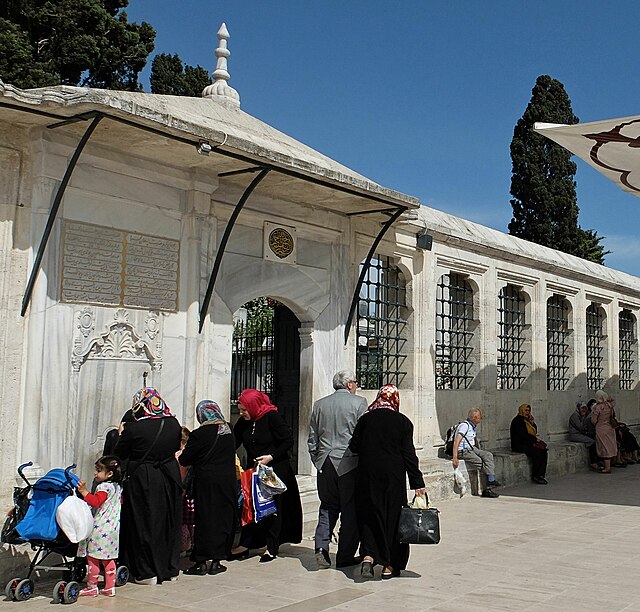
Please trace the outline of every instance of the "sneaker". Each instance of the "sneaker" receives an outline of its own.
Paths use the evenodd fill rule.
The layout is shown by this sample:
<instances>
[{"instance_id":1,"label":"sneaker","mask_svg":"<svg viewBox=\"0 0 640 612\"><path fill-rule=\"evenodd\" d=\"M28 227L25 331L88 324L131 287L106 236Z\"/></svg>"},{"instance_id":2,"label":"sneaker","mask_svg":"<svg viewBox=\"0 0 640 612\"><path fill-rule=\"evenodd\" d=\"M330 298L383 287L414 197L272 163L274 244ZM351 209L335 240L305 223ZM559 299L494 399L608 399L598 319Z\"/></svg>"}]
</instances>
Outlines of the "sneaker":
<instances>
[{"instance_id":1,"label":"sneaker","mask_svg":"<svg viewBox=\"0 0 640 612\"><path fill-rule=\"evenodd\" d=\"M151 585L149 586L157 585L157 578L158 577L154 576L153 577L145 579L134 579L134 583L140 585Z\"/></svg>"},{"instance_id":2,"label":"sneaker","mask_svg":"<svg viewBox=\"0 0 640 612\"><path fill-rule=\"evenodd\" d=\"M113 588L106 588L100 589L99 593L102 595L110 597L114 597L116 595L116 591L115 587L111 587Z\"/></svg>"},{"instance_id":3,"label":"sneaker","mask_svg":"<svg viewBox=\"0 0 640 612\"><path fill-rule=\"evenodd\" d=\"M329 554L327 550L318 547L315 551L315 557L317 565L321 569L325 569L331 567L331 560Z\"/></svg>"},{"instance_id":4,"label":"sneaker","mask_svg":"<svg viewBox=\"0 0 640 612\"><path fill-rule=\"evenodd\" d=\"M498 487L502 486L502 485L499 481L495 480L491 481L488 481L487 483L487 487L491 488Z\"/></svg>"},{"instance_id":5,"label":"sneaker","mask_svg":"<svg viewBox=\"0 0 640 612\"><path fill-rule=\"evenodd\" d=\"M88 586L79 591L79 596L82 597L97 597L99 592L97 586Z\"/></svg>"},{"instance_id":6,"label":"sneaker","mask_svg":"<svg viewBox=\"0 0 640 612\"><path fill-rule=\"evenodd\" d=\"M545 478L536 476L532 478L533 482L538 483L536 484L544 485L548 484L548 482Z\"/></svg>"},{"instance_id":7,"label":"sneaker","mask_svg":"<svg viewBox=\"0 0 640 612\"><path fill-rule=\"evenodd\" d=\"M483 491L482 496L482 497L487 498L498 498L499 494L495 492L492 489L488 488Z\"/></svg>"}]
</instances>

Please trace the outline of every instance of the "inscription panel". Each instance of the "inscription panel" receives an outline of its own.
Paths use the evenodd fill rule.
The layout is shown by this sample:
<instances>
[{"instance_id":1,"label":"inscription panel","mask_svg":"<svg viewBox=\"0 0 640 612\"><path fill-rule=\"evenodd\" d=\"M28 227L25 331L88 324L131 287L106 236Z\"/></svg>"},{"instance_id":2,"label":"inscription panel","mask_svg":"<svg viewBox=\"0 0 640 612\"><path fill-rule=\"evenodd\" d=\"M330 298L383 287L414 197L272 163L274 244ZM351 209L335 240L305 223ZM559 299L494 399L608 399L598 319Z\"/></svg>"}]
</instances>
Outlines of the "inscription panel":
<instances>
[{"instance_id":1,"label":"inscription panel","mask_svg":"<svg viewBox=\"0 0 640 612\"><path fill-rule=\"evenodd\" d=\"M179 270L179 241L77 222L64 221L63 233L61 301L173 311L177 309Z\"/></svg>"}]
</instances>

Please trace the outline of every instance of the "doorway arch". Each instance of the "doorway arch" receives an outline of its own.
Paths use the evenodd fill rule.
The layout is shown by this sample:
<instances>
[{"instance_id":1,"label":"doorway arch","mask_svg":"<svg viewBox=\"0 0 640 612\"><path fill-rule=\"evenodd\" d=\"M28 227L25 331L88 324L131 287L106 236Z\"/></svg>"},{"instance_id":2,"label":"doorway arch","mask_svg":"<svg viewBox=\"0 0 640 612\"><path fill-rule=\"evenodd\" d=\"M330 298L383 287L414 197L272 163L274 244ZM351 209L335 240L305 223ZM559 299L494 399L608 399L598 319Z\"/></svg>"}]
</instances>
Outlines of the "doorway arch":
<instances>
[{"instance_id":1,"label":"doorway arch","mask_svg":"<svg viewBox=\"0 0 640 612\"><path fill-rule=\"evenodd\" d=\"M296 315L285 305L269 297L260 297L246 303L234 313L231 379L231 410L237 414L237 397L244 388L254 388L266 393L292 430L294 445L291 456L292 468L297 472L299 413L300 378L300 322Z\"/></svg>"}]
</instances>

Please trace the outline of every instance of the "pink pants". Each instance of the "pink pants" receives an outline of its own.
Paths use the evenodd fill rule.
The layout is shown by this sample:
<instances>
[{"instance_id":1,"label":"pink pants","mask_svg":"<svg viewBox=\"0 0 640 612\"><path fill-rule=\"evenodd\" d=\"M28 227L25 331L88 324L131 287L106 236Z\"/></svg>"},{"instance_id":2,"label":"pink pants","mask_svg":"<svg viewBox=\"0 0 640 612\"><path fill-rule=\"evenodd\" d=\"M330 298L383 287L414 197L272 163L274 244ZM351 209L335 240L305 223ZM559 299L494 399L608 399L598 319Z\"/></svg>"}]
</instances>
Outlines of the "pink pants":
<instances>
[{"instance_id":1,"label":"pink pants","mask_svg":"<svg viewBox=\"0 0 640 612\"><path fill-rule=\"evenodd\" d=\"M105 577L104 589L110 589L115 587L116 575L116 564L114 559L99 559L89 556L87 558L88 570L87 586L97 587L98 580L100 573L100 564L104 565Z\"/></svg>"}]
</instances>

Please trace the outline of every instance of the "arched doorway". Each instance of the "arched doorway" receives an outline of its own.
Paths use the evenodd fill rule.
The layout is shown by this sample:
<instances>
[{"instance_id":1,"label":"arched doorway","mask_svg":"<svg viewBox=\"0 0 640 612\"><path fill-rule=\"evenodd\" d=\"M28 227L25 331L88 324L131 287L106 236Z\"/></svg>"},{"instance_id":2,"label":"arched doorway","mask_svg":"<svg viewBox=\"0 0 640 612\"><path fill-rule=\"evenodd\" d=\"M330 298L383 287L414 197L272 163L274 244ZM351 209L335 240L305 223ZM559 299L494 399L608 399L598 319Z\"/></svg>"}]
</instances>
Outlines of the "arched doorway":
<instances>
[{"instance_id":1,"label":"arched doorway","mask_svg":"<svg viewBox=\"0 0 640 612\"><path fill-rule=\"evenodd\" d=\"M237 414L237 397L244 388L256 388L268 395L293 432L294 446L292 453L292 466L297 472L300 377L300 340L299 333L300 323L295 314L287 307L271 298L261 297L247 303L234 314L234 326L232 350L231 393L231 410Z\"/></svg>"}]
</instances>

